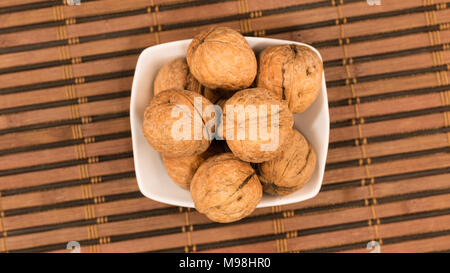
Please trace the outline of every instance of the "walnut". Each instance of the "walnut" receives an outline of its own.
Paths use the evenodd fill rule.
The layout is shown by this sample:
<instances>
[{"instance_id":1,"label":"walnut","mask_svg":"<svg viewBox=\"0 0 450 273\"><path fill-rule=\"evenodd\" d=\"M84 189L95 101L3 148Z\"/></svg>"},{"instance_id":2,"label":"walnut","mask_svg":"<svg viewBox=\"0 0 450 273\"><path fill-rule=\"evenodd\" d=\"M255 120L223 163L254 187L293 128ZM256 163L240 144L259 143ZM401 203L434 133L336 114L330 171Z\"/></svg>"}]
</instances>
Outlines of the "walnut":
<instances>
[{"instance_id":1,"label":"walnut","mask_svg":"<svg viewBox=\"0 0 450 273\"><path fill-rule=\"evenodd\" d=\"M257 79L257 86L268 89L275 92L279 98L287 101L290 109L294 114L303 112L312 104L317 97L321 89L322 82L323 66L321 59L316 53L307 47L292 44L290 45L280 45L267 48L259 55L259 69Z\"/></svg>"},{"instance_id":2,"label":"walnut","mask_svg":"<svg viewBox=\"0 0 450 273\"><path fill-rule=\"evenodd\" d=\"M262 198L262 187L254 170L249 164L238 159L231 153L224 153L226 154L217 155L209 158L199 167L192 180L190 188L192 197L196 208L199 212L205 214L210 219L217 222L232 222L244 218L252 213Z\"/></svg>"},{"instance_id":3,"label":"walnut","mask_svg":"<svg viewBox=\"0 0 450 273\"><path fill-rule=\"evenodd\" d=\"M310 144L302 134L293 128L289 147L283 151L282 155L272 160L258 164L259 177L264 188L264 192L274 195L285 195L293 192L303 187L310 178L315 170L316 160L316 155L314 150Z\"/></svg>"},{"instance_id":4,"label":"walnut","mask_svg":"<svg viewBox=\"0 0 450 273\"><path fill-rule=\"evenodd\" d=\"M224 137L233 154L242 160L249 162L258 163L270 160L278 156L282 153L283 146L287 144L293 124L293 117L285 101L279 100L275 94L267 89L259 88L252 88L239 91L226 101L223 112L222 121L218 131L218 135Z\"/></svg>"},{"instance_id":5,"label":"walnut","mask_svg":"<svg viewBox=\"0 0 450 273\"><path fill-rule=\"evenodd\" d=\"M215 123L214 113L207 117L202 110L194 107L194 98L200 98L203 109L213 105L206 98L194 92L185 90L170 89L158 93L151 101L147 107L144 114L143 131L144 135L151 146L163 155L169 157L174 157L189 156L199 154L203 152L209 147L212 137L211 131Z\"/></svg>"},{"instance_id":6,"label":"walnut","mask_svg":"<svg viewBox=\"0 0 450 273\"><path fill-rule=\"evenodd\" d=\"M200 84L190 72L186 60L183 58L179 58L173 60L162 67L155 78L153 86L153 92L155 96L162 91L169 89L182 89L192 91L200 94L205 97L209 100L214 103L222 96L223 91L210 89Z\"/></svg>"},{"instance_id":7,"label":"walnut","mask_svg":"<svg viewBox=\"0 0 450 273\"><path fill-rule=\"evenodd\" d=\"M200 154L183 157L173 157L161 156L165 167L168 174L172 181L181 187L185 189L189 189L192 178L199 166L208 158L214 155L227 152L226 148L226 144L222 143L225 141L213 141L209 148L204 152Z\"/></svg>"},{"instance_id":8,"label":"walnut","mask_svg":"<svg viewBox=\"0 0 450 273\"><path fill-rule=\"evenodd\" d=\"M236 90L246 88L251 85L255 78L257 71L257 63L255 55L253 51L243 36L236 31L226 27L213 27L206 31L202 32L193 38L187 52L187 61L191 72L200 83L211 89Z\"/></svg>"}]
</instances>

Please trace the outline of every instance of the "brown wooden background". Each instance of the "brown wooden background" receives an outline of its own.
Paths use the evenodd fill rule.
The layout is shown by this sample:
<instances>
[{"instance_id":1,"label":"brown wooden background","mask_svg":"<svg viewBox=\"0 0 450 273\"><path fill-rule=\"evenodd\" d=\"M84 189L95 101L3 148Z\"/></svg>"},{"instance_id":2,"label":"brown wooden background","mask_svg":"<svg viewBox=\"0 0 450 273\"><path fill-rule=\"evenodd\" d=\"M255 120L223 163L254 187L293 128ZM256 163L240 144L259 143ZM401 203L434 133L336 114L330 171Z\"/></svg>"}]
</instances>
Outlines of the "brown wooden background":
<instances>
[{"instance_id":1,"label":"brown wooden background","mask_svg":"<svg viewBox=\"0 0 450 273\"><path fill-rule=\"evenodd\" d=\"M450 250L450 2L445 0L381 0L382 6L369 6L365 0L213 0L174 1L170 0L81 0L81 6L69 6L61 0L0 0L0 252L64 252L69 241L80 241L82 252L208 251L219 252L302 252L306 251L335 252L370 252L365 247L372 239L381 243L381 252L430 252ZM213 224L194 210L166 205L142 197L134 177L128 108L133 71L139 54L143 48L159 43L189 38L212 24L227 25L249 36L264 36L310 43L321 51L325 61L331 121L330 147L324 184L317 198L292 205L261 209L238 224Z\"/></svg>"}]
</instances>

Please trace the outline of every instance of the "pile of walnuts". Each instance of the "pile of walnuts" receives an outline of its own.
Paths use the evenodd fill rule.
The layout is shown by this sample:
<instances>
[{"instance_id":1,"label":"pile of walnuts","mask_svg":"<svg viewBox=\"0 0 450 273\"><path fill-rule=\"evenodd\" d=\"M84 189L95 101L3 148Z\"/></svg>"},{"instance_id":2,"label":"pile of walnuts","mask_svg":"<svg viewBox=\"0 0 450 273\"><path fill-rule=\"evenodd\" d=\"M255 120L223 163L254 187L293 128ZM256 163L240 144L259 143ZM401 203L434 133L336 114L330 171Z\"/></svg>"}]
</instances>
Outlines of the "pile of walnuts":
<instances>
[{"instance_id":1,"label":"pile of walnuts","mask_svg":"<svg viewBox=\"0 0 450 273\"><path fill-rule=\"evenodd\" d=\"M272 195L285 195L301 189L314 173L316 161L315 151L305 137L293 127L293 115L305 111L316 99L321 89L323 65L318 55L307 47L292 44L272 46L262 51L257 58L245 39L240 33L225 27L214 27L195 36L187 51L186 59L174 59L161 68L154 81L153 90L154 97L145 110L143 126L144 135L151 146L160 153L168 174L174 182L185 189L189 189L197 210L216 222L230 222L239 220L251 214L261 200L263 192ZM188 126L179 126L182 118ZM242 113L235 109L248 109ZM205 108L216 110L207 112Z\"/></svg>"}]
</instances>

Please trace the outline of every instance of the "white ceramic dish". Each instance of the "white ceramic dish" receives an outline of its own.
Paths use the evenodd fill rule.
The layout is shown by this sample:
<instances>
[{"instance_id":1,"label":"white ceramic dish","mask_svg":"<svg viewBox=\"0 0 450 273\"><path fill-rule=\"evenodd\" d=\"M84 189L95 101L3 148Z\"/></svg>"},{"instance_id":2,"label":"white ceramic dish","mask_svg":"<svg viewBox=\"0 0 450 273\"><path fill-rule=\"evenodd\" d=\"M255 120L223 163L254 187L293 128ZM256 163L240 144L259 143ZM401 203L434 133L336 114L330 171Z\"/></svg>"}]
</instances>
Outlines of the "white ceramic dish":
<instances>
[{"instance_id":1,"label":"white ceramic dish","mask_svg":"<svg viewBox=\"0 0 450 273\"><path fill-rule=\"evenodd\" d=\"M191 40L182 40L149 47L142 52L138 60L132 87L130 114L135 170L140 191L147 197L160 202L183 207L194 207L189 191L180 188L169 178L159 155L147 142L143 134L142 127L144 110L152 97L153 81L159 69L165 64L174 58L185 57L188 46ZM322 88L317 100L304 112L294 116L295 126L311 143L317 154L317 164L313 175L303 188L296 192L286 196L278 197L264 195L258 207L264 207L282 205L304 201L317 195L321 187L323 178L328 147L329 131L329 117L326 84L323 76ZM308 45L292 41L263 38L246 37L249 44L257 53L272 45L289 44L293 43L310 47L320 56L319 52Z\"/></svg>"}]
</instances>

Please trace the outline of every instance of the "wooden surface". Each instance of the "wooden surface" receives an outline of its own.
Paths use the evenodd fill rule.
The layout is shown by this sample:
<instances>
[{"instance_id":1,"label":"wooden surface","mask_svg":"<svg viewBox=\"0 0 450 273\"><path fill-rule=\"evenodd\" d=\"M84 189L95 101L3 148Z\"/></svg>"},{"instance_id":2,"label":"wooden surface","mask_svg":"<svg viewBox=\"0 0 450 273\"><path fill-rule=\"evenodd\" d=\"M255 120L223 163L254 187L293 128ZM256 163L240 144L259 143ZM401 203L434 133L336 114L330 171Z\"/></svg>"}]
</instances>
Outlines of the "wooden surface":
<instances>
[{"instance_id":1,"label":"wooden surface","mask_svg":"<svg viewBox=\"0 0 450 273\"><path fill-rule=\"evenodd\" d=\"M0 252L65 252L68 241L79 241L82 252L204 251L209 252L368 252L367 242L379 241L382 252L433 252L450 250L450 2L443 0L381 0L382 6L369 6L365 0L233 0L195 0L180 2L160 0L81 0L80 6L69 6L61 0L0 0ZM324 58L330 105L331 128L330 145L324 184L318 196L305 202L284 206L259 209L249 218L234 224L212 223L194 210L162 204L143 197L139 192L134 174L128 112L133 70L141 50L152 45L191 37L212 24L229 26L249 36L262 36L306 42L318 48Z\"/></svg>"}]
</instances>

